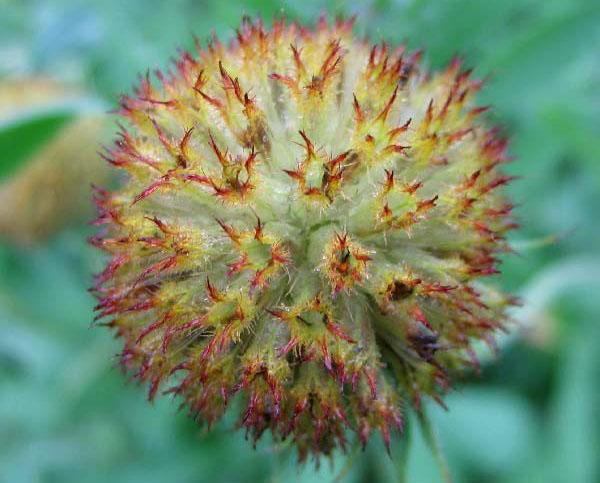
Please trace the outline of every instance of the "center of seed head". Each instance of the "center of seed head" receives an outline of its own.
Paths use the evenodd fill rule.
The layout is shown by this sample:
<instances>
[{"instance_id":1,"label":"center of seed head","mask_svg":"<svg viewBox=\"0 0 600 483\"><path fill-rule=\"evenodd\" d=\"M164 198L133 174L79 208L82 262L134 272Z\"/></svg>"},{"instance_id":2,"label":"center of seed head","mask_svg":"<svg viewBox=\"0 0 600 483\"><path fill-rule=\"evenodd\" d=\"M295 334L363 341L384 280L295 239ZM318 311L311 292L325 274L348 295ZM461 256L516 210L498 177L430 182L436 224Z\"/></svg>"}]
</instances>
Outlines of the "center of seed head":
<instances>
[{"instance_id":1,"label":"center of seed head","mask_svg":"<svg viewBox=\"0 0 600 483\"><path fill-rule=\"evenodd\" d=\"M271 244L265 243L255 239L254 240L247 242L245 249L249 262L257 266L262 266L268 263L272 256L271 249Z\"/></svg>"},{"instance_id":2,"label":"center of seed head","mask_svg":"<svg viewBox=\"0 0 600 483\"><path fill-rule=\"evenodd\" d=\"M305 236L304 245L306 247L305 254L305 260L308 265L316 269L321 264L324 254L324 250L334 234L339 228L337 220L329 219L328 220L324 220L311 226L304 235Z\"/></svg>"}]
</instances>

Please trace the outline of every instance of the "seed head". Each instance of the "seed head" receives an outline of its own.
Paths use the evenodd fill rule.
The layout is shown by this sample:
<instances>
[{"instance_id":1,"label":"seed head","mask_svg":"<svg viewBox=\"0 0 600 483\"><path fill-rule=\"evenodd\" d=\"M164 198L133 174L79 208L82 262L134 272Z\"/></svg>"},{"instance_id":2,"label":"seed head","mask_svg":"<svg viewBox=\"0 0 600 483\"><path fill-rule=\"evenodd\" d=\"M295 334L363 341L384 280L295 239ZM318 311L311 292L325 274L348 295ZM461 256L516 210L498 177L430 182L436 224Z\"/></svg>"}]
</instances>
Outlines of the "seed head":
<instances>
[{"instance_id":1,"label":"seed head","mask_svg":"<svg viewBox=\"0 0 600 483\"><path fill-rule=\"evenodd\" d=\"M423 395L441 402L453 372L478 364L471 345L478 338L492 344L494 332L506 324L505 308L512 300L481 283L482 278L497 272L497 254L509 250L503 236L515 226L510 217L511 207L497 190L511 180L499 170L508 159L505 139L482 123L473 97L481 85L456 59L442 72L427 74L419 64L420 54L382 44L373 46L352 34L352 21L319 22L314 30L277 20L269 31L260 23L245 19L229 46L215 39L195 53L181 52L172 72L142 78L134 96L121 98L120 113L128 122L104 157L125 175L121 188L113 192L98 190L95 197L100 213L95 223L106 227L91 241L111 255L105 269L97 277L98 314L124 341L121 364L149 387L150 399L159 391L178 394L192 414L209 425L219 419L235 397L243 404L239 422L256 441L266 429L279 439L292 438L302 460L344 447L352 430L363 444L378 430L388 445L391 431L402 427L404 409L412 404L418 411Z\"/></svg>"}]
</instances>

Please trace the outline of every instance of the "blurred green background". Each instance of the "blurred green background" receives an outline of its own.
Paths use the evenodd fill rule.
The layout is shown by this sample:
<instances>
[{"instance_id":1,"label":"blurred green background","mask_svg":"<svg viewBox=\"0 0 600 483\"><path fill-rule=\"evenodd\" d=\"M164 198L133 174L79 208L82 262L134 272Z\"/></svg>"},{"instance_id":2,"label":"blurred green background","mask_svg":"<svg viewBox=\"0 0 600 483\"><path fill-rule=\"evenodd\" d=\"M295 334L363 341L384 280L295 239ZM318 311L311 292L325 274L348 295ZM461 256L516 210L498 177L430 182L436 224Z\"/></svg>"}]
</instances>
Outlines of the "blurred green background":
<instances>
[{"instance_id":1,"label":"blurred green background","mask_svg":"<svg viewBox=\"0 0 600 483\"><path fill-rule=\"evenodd\" d=\"M439 470L416 425L409 424L404 438L394 441L394 459L387 458L379 437L373 439L366 451L336 456L332 465L298 469L291 450L265 439L254 451L230 419L209 433L195 425L167 397L148 405L144 390L127 381L113 364L118 345L104 329L90 329L92 301L86 290L103 261L84 241L92 231L78 211L88 202L71 199L66 186L54 186L44 170L95 160L96 145L114 126L73 135L70 124L105 112L115 106L118 94L130 89L140 71L168 65L178 46L191 47L193 33L205 40L213 29L222 38L230 38L242 14L261 14L267 21L281 14L310 23L322 12L357 15L357 30L375 41L386 40L426 48L426 60L432 68L441 67L457 52L488 81L480 102L494 105L489 118L510 133L515 161L508 170L522 178L510 187L523 228L511 237L518 255L506 258L501 276L492 281L521 295L524 305L513 312L518 322L512 336L501 340L500 356L487 358L480 377L467 375L448 399L449 413L430 408L435 430L456 482L542 482L595 483L600 481L600 39L600 3L594 0L480 1L373 0L369 1L257 0L243 2L219 0L46 0L0 0L0 238L0 428L0 482L306 482L327 481L358 482L401 481L402 453L408 449L407 482L418 483L442 481ZM78 173L69 183L88 191L86 174ZM38 169L37 182L22 180L29 169ZM44 196L51 196L60 212L48 211ZM29 213L38 213L30 225L19 222Z\"/></svg>"}]
</instances>

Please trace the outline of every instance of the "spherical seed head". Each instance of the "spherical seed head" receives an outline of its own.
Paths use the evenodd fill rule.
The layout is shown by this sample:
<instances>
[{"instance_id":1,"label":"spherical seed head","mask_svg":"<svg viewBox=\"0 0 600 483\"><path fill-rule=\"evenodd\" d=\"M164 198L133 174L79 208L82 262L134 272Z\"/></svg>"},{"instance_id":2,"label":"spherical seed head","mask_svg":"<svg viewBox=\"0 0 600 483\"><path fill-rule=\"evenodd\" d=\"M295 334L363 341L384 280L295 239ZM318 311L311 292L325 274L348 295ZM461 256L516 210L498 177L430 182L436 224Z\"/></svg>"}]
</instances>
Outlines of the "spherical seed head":
<instances>
[{"instance_id":1,"label":"spherical seed head","mask_svg":"<svg viewBox=\"0 0 600 483\"><path fill-rule=\"evenodd\" d=\"M120 113L128 122L104 157L126 175L122 187L116 192L97 190L98 223L106 226L92 241L112 256L104 271L97 276L98 315L123 338L122 366L150 385L150 399L160 390L178 394L197 418L210 424L219 419L235 396L243 402L239 422L256 440L267 429L277 438L293 438L301 460L343 448L350 428L364 445L373 431L380 431L387 445L391 430L402 428L403 409L411 404L418 409L423 395L441 402L452 372L477 363L471 344L478 338L492 344L494 332L506 324L505 308L512 300L481 283L482 277L496 273L497 254L508 249L503 235L516 225L510 219L511 207L496 189L510 180L499 169L507 160L506 141L480 121L481 108L473 105L473 97L481 84L455 60L442 72L427 74L419 64L420 54L356 39L350 21L319 22L314 30L278 20L269 31L259 22L243 21L235 40L226 46L215 39L194 54L182 52L172 73L156 73L157 83L143 77L134 97L122 97Z\"/></svg>"}]
</instances>

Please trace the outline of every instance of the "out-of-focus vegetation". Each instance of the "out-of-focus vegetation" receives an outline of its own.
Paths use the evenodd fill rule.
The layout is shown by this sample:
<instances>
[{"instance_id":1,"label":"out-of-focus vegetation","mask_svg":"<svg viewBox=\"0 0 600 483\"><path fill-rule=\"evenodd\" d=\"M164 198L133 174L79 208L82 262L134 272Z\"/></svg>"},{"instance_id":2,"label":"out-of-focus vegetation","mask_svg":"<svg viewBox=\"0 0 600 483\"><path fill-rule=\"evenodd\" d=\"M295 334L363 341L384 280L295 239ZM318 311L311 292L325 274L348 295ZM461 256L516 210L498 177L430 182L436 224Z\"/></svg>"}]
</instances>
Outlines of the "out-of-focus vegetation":
<instances>
[{"instance_id":1,"label":"out-of-focus vegetation","mask_svg":"<svg viewBox=\"0 0 600 483\"><path fill-rule=\"evenodd\" d=\"M448 399L450 412L431 407L429 411L455 481L461 482L600 482L600 86L600 4L594 0L482 1L383 0L318 2L310 0L255 0L244 2L208 0L97 0L4 0L0 2L0 191L37 169L44 154L71 148L71 168L63 156L53 174L63 171L83 187L91 181L93 169L73 172L72 167L91 160L97 141L78 132L75 123L114 107L119 93L130 88L137 74L149 68L165 67L178 46L191 47L193 33L205 40L213 30L224 39L231 36L242 14L261 14L266 21L279 14L313 23L318 13L357 14L357 30L374 40L407 41L410 47L424 47L431 67L441 67L457 52L482 76L489 76L481 101L494 106L490 117L510 134L515 161L509 170L522 178L510 187L523 228L512 237L517 255L509 256L496 282L518 293L525 304L514 312L519 324L511 337L501 339L499 357L486 359L481 376L467 375ZM62 202L44 220L56 219L41 235L22 229L23 238L1 227L0 264L0 482L225 482L400 481L403 452L408 451L408 483L441 481L438 467L415 423L407 426L405 437L395 440L391 460L376 437L364 452L352 449L350 458L340 455L317 471L310 465L299 471L289 447L263 440L254 452L231 420L209 433L177 411L177 403L164 397L152 405L145 401L145 391L125 381L111 358L119 349L106 330L90 329L92 300L86 291L102 260L84 241L91 231L80 218L87 204L61 186L53 192ZM43 197L57 176L37 176L40 187L1 198L0 210L5 216L26 213L27 197Z\"/></svg>"}]
</instances>

